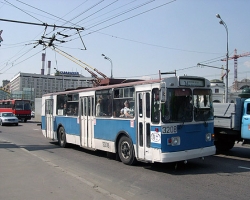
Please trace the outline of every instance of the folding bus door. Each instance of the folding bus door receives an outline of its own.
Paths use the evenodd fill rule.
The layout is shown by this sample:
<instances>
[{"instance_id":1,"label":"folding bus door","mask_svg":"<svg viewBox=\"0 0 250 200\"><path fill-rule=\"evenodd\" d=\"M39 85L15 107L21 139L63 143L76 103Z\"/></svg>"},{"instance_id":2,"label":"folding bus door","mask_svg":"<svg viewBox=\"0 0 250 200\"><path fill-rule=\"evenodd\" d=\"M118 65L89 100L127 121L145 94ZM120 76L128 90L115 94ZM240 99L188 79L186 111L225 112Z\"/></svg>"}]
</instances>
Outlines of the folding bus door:
<instances>
[{"instance_id":1,"label":"folding bus door","mask_svg":"<svg viewBox=\"0 0 250 200\"><path fill-rule=\"evenodd\" d=\"M45 100L45 114L46 130L46 137L48 138L55 139L54 133L53 118L53 99L49 99Z\"/></svg>"},{"instance_id":2,"label":"folding bus door","mask_svg":"<svg viewBox=\"0 0 250 200\"><path fill-rule=\"evenodd\" d=\"M150 91L145 91L147 92L137 92L137 138L137 142L138 158L142 160L151 160L152 158L151 159L152 154L150 148L150 124L151 120L150 115Z\"/></svg>"},{"instance_id":3,"label":"folding bus door","mask_svg":"<svg viewBox=\"0 0 250 200\"><path fill-rule=\"evenodd\" d=\"M90 148L94 148L93 137L94 139L94 108L94 96L88 96L84 97L81 97L81 114L80 118L81 126L81 146Z\"/></svg>"}]
</instances>

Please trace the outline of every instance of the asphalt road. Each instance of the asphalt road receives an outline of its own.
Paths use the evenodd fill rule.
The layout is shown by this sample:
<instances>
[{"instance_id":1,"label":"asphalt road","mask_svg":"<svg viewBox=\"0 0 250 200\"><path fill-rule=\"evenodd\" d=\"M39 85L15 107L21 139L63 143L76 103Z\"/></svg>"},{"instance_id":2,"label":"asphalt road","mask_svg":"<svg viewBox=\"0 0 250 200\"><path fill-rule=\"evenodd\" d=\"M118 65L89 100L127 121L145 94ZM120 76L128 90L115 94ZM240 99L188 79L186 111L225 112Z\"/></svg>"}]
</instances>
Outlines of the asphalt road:
<instances>
[{"instance_id":1,"label":"asphalt road","mask_svg":"<svg viewBox=\"0 0 250 200\"><path fill-rule=\"evenodd\" d=\"M250 165L250 148L244 147L237 143L229 153L219 154L214 156L206 157L204 161L200 159L189 160L187 164L181 163L160 164L158 163L151 164L143 163L139 163L135 166L128 166L112 158L108 158L105 152L98 151L94 152L72 145L67 148L60 148L57 144L43 137L39 126L35 123L27 122L29 123L20 123L19 127L11 126L6 126L0 127L0 199L113 199L131 199L135 200L158 199L228 199L249 199L250 193L249 187Z\"/></svg>"}]
</instances>

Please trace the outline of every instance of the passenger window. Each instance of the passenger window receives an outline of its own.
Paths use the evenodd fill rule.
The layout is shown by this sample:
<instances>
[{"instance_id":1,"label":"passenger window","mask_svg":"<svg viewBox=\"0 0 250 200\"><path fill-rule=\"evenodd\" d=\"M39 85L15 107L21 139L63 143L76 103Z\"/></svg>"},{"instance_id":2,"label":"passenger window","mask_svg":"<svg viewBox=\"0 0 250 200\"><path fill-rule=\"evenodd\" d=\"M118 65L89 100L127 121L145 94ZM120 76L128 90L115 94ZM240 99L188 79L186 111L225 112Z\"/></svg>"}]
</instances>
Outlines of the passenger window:
<instances>
[{"instance_id":1,"label":"passenger window","mask_svg":"<svg viewBox=\"0 0 250 200\"><path fill-rule=\"evenodd\" d=\"M110 89L106 90L96 91L95 104L95 113L97 117L111 117L112 115L112 91L113 90Z\"/></svg>"},{"instance_id":2,"label":"passenger window","mask_svg":"<svg viewBox=\"0 0 250 200\"><path fill-rule=\"evenodd\" d=\"M114 117L129 118L133 118L134 116L135 105L134 100L134 88L130 87L126 87L124 88L114 89L113 109L113 115Z\"/></svg>"}]
</instances>

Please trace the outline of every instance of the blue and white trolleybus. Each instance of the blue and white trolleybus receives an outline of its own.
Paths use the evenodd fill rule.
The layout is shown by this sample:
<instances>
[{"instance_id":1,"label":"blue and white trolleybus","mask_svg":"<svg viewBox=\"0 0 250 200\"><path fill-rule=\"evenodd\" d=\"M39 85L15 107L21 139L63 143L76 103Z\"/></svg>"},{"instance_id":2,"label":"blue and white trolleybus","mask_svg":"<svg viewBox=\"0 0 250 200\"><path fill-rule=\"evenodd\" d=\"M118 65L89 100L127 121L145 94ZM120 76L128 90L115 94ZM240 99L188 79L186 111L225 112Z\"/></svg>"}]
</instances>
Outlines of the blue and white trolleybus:
<instances>
[{"instance_id":1,"label":"blue and white trolleybus","mask_svg":"<svg viewBox=\"0 0 250 200\"><path fill-rule=\"evenodd\" d=\"M78 145L84 148L95 150L101 150L117 154L122 162L131 166L136 161L167 163L165 162L187 161L188 159L201 158L215 154L215 149L213 137L214 122L213 121L213 114L212 93L210 87L210 82L206 79L201 77L187 76L176 76L160 79L130 82L61 92L46 94L42 96L42 132L45 137L53 140L57 140L60 146L64 147L69 143Z\"/></svg>"}]
</instances>

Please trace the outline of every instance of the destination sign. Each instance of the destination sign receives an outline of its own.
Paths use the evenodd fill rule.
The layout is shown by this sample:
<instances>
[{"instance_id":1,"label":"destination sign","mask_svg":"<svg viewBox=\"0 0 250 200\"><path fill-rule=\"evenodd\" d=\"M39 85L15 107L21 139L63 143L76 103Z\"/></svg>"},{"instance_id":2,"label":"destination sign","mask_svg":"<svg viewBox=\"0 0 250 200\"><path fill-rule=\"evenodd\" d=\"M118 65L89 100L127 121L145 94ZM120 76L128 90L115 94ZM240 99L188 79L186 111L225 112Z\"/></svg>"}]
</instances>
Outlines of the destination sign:
<instances>
[{"instance_id":1,"label":"destination sign","mask_svg":"<svg viewBox=\"0 0 250 200\"><path fill-rule=\"evenodd\" d=\"M181 78L179 81L180 86L189 86L204 87L205 85L205 84L204 80L199 79L195 79Z\"/></svg>"}]
</instances>

